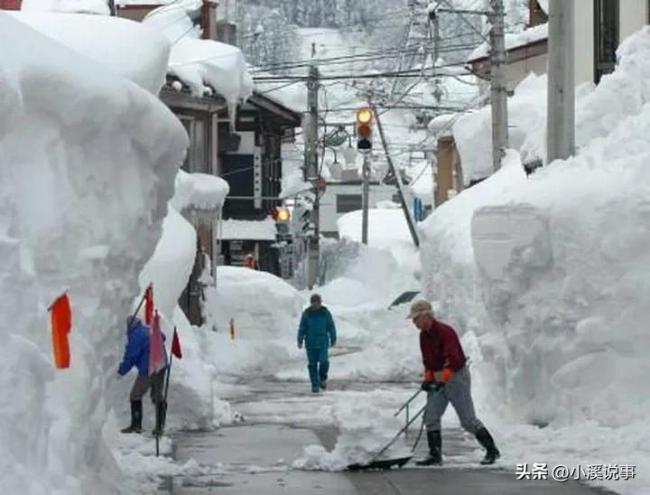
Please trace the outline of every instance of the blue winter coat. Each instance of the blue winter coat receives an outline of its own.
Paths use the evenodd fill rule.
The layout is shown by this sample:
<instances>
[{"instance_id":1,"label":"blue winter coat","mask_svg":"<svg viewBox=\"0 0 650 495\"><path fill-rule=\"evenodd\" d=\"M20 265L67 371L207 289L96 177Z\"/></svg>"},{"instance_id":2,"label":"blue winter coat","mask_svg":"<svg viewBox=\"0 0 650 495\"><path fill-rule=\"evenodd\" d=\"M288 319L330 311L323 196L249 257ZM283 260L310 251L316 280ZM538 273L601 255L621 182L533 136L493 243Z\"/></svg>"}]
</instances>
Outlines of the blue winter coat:
<instances>
[{"instance_id":1,"label":"blue winter coat","mask_svg":"<svg viewBox=\"0 0 650 495\"><path fill-rule=\"evenodd\" d=\"M331 314L326 307L322 306L316 310L308 308L303 312L297 336L299 346L305 343L305 347L309 349L318 349L327 348L331 345L334 346L336 342L336 328Z\"/></svg>"},{"instance_id":2,"label":"blue winter coat","mask_svg":"<svg viewBox=\"0 0 650 495\"><path fill-rule=\"evenodd\" d=\"M149 376L150 333L149 328L142 321L138 319L127 332L127 341L122 362L119 366L118 371L118 375L126 375L136 365L139 375L143 377Z\"/></svg>"}]
</instances>

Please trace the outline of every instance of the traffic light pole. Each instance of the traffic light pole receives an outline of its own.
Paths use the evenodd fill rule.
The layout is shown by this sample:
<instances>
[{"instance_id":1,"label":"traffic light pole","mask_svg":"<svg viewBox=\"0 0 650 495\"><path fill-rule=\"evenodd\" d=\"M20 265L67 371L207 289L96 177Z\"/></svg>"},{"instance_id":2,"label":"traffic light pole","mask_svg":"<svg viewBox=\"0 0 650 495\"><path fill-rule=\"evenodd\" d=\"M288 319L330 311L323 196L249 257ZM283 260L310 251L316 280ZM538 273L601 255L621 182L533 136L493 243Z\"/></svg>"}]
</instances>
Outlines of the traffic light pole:
<instances>
[{"instance_id":1,"label":"traffic light pole","mask_svg":"<svg viewBox=\"0 0 650 495\"><path fill-rule=\"evenodd\" d=\"M370 171L370 152L363 152L363 169L362 173L363 183L362 210L362 243L366 245L368 244L369 216L369 207Z\"/></svg>"},{"instance_id":2,"label":"traffic light pole","mask_svg":"<svg viewBox=\"0 0 650 495\"><path fill-rule=\"evenodd\" d=\"M319 73L316 65L311 65L308 80L308 113L305 128L305 158L304 175L305 181L314 184L319 177L318 162L318 103ZM307 237L306 276L307 287L311 290L317 281L319 266L319 190L314 190L315 197L313 207L310 213L310 222L314 227L314 232Z\"/></svg>"},{"instance_id":3,"label":"traffic light pole","mask_svg":"<svg viewBox=\"0 0 650 495\"><path fill-rule=\"evenodd\" d=\"M374 113L376 119L377 125L387 161L390 169L395 177L400 201L411 236L415 246L419 248L419 238L412 218L411 217L402 189L402 184L401 177L394 166L383 130L380 118L380 115L375 106L373 107Z\"/></svg>"}]
</instances>

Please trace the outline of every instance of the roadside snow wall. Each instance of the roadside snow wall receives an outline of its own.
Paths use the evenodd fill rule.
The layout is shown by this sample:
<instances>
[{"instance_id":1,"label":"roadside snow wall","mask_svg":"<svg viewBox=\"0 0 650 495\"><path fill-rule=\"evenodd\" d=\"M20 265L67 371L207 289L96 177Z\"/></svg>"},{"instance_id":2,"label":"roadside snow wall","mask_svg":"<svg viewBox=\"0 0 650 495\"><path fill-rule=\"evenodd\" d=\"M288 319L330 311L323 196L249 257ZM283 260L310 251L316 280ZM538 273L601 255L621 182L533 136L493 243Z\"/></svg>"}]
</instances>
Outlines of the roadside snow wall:
<instances>
[{"instance_id":1,"label":"roadside snow wall","mask_svg":"<svg viewBox=\"0 0 650 495\"><path fill-rule=\"evenodd\" d=\"M478 335L474 358L477 375L488 382L490 393L484 397L495 409L504 411L531 424L574 424L591 421L606 428L622 428L609 441L625 438L625 431L646 431L643 420L650 404L649 365L650 340L646 323L650 305L649 199L650 121L650 87L647 76L650 69L650 27L625 40L619 49L620 62L615 73L605 77L594 91L584 97L578 112L578 140L582 147L575 159L555 162L515 186L503 189L497 186L504 169L485 182L462 193L432 215L425 227L427 236L422 250L425 294L438 302L440 314L460 325L460 330ZM478 194L485 194L487 200L465 207Z\"/></svg>"},{"instance_id":2,"label":"roadside snow wall","mask_svg":"<svg viewBox=\"0 0 650 495\"><path fill-rule=\"evenodd\" d=\"M12 48L0 51L0 216L0 255L3 261L0 277L0 336L3 343L0 352L0 493L85 495L120 493L121 476L102 438L102 427L113 398L106 395L107 380L112 380L122 350L125 312L138 292L138 275L156 244L172 193L176 171L182 160L187 142L182 126L156 98L134 84L111 75L101 67L63 47L7 15L0 13L0 45ZM47 306L67 288L75 312L71 337L72 367L68 371L53 370Z\"/></svg>"}]
</instances>

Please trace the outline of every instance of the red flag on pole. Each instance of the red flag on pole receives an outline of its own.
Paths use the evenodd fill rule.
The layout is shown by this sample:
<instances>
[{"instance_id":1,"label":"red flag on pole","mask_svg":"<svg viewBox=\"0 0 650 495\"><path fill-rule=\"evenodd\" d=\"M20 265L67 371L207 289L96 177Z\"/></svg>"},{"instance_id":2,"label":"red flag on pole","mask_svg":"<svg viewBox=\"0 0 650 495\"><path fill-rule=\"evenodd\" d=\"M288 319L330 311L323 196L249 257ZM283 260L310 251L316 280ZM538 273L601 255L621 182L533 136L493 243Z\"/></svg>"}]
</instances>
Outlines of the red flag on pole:
<instances>
[{"instance_id":1,"label":"red flag on pole","mask_svg":"<svg viewBox=\"0 0 650 495\"><path fill-rule=\"evenodd\" d=\"M164 343L160 325L160 317L157 310L153 319L153 323L151 327L150 340L149 371L149 375L152 375L160 371L165 368L165 356Z\"/></svg>"},{"instance_id":2,"label":"red flag on pole","mask_svg":"<svg viewBox=\"0 0 650 495\"><path fill-rule=\"evenodd\" d=\"M56 369L65 369L69 368L71 359L68 338L71 329L72 321L72 313L69 300L67 294L63 294L50 306L53 346L54 362Z\"/></svg>"},{"instance_id":3,"label":"red flag on pole","mask_svg":"<svg viewBox=\"0 0 650 495\"><path fill-rule=\"evenodd\" d=\"M171 347L171 353L179 359L182 359L182 351L178 334L176 327L174 329L172 344Z\"/></svg>"},{"instance_id":4,"label":"red flag on pole","mask_svg":"<svg viewBox=\"0 0 650 495\"><path fill-rule=\"evenodd\" d=\"M145 294L145 321L146 325L151 326L153 322L154 316L154 309L153 288L153 284L150 284L147 288Z\"/></svg>"}]
</instances>

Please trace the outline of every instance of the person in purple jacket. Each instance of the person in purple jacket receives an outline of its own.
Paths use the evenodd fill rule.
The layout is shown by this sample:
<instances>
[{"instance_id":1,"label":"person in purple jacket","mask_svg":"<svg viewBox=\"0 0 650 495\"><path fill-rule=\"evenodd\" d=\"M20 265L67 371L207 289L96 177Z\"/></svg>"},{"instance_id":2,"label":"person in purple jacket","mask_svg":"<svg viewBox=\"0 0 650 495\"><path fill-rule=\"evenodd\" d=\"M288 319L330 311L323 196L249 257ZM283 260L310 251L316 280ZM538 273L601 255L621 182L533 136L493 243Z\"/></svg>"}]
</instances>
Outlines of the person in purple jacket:
<instances>
[{"instance_id":1,"label":"person in purple jacket","mask_svg":"<svg viewBox=\"0 0 650 495\"><path fill-rule=\"evenodd\" d=\"M425 371L421 388L427 392L427 402L424 417L430 456L415 464L422 465L441 465L442 459L441 419L449 402L453 406L459 418L462 428L475 435L478 441L486 449L486 455L480 464L492 464L501 456L490 433L476 416L471 395L471 380L466 358L457 334L453 328L435 319L430 302L421 300L413 303L408 317L420 331L420 345Z\"/></svg>"}]
</instances>

